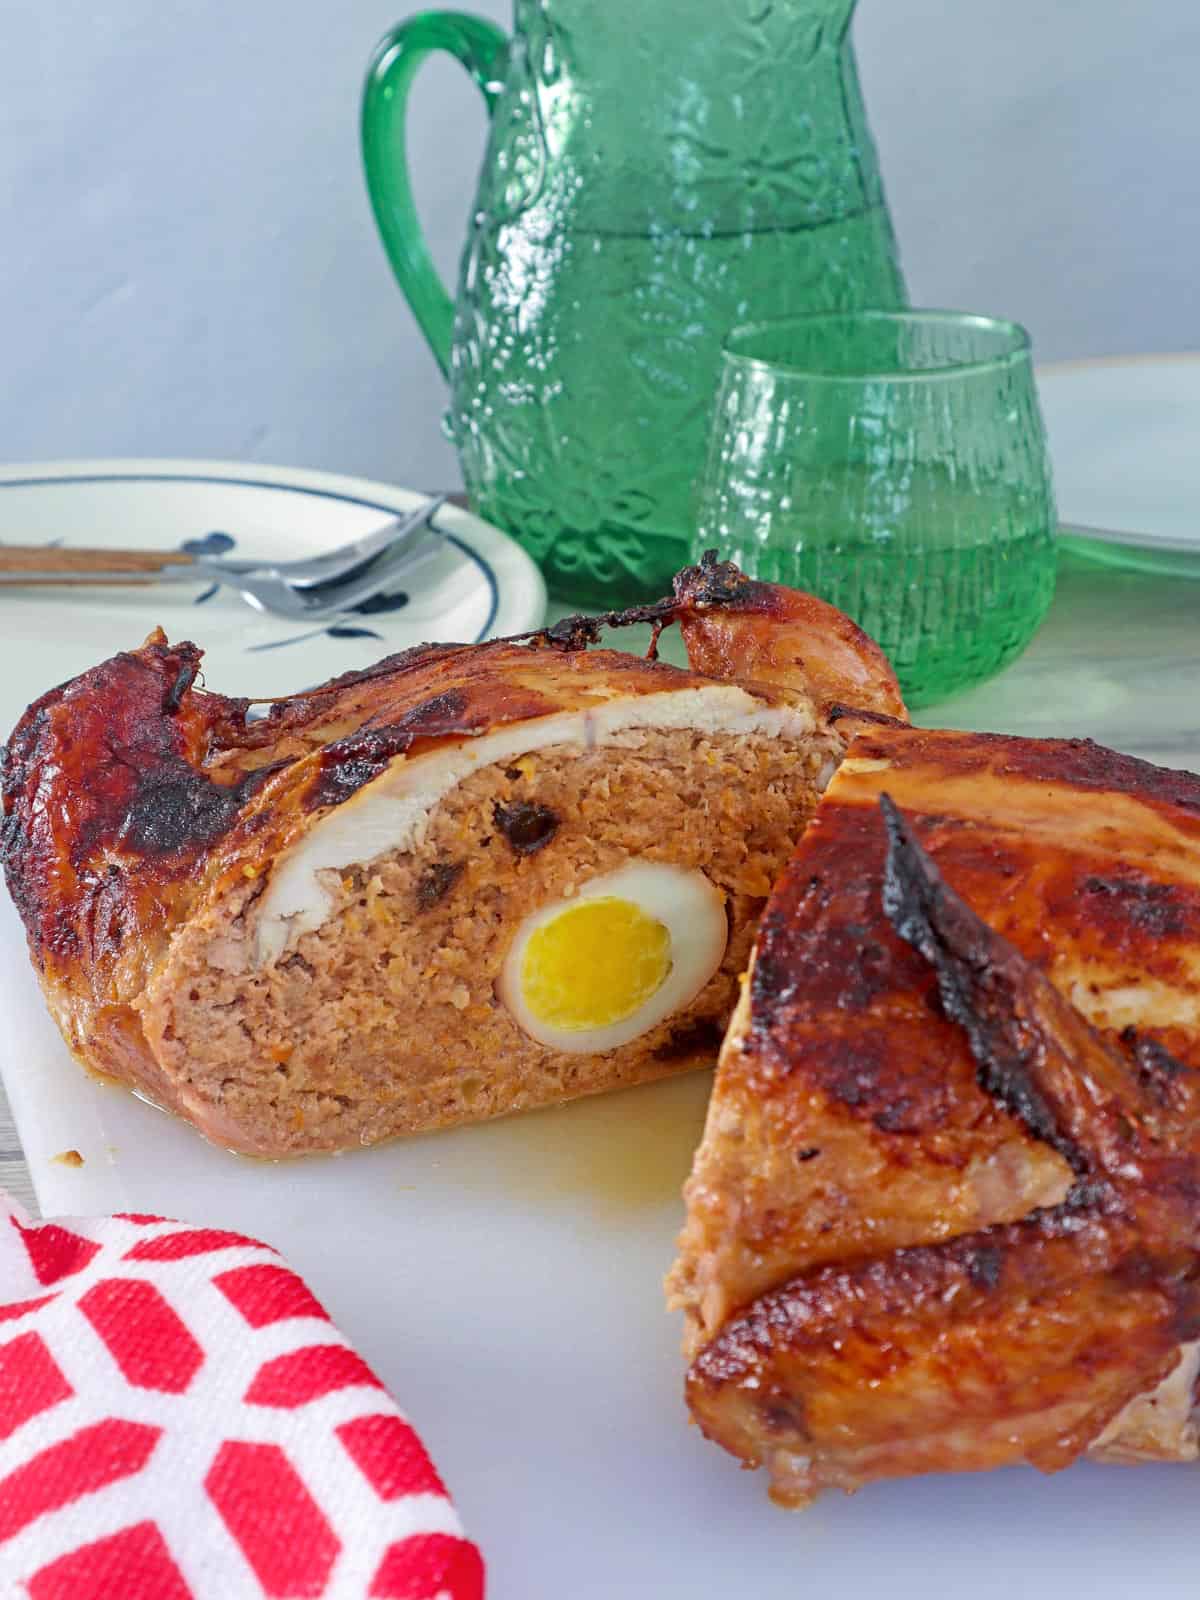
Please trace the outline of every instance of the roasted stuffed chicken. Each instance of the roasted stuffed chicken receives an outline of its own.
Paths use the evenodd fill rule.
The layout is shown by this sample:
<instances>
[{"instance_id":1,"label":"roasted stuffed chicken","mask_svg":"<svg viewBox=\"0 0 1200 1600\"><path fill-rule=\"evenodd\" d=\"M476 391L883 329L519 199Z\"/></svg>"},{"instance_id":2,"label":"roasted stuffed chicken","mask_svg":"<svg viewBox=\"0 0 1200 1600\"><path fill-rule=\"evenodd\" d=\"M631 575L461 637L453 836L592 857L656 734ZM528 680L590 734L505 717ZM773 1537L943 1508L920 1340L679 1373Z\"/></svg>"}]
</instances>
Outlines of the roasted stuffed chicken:
<instances>
[{"instance_id":1,"label":"roasted stuffed chicken","mask_svg":"<svg viewBox=\"0 0 1200 1600\"><path fill-rule=\"evenodd\" d=\"M750 1466L767 1466L775 1499L801 1505L827 1486L852 1489L882 1477L1027 1462L1050 1471L1074 1460L1191 1460L1198 1454L1194 1402L1200 1322L1200 778L1155 768L1082 741L1041 741L915 730L896 721L844 718L857 734L763 918L751 975L722 1053L706 1129L688 1187L688 1218L670 1288L688 1316L688 1404L704 1431Z\"/></svg>"},{"instance_id":2,"label":"roasted stuffed chicken","mask_svg":"<svg viewBox=\"0 0 1200 1600\"><path fill-rule=\"evenodd\" d=\"M574 619L522 641L422 648L252 713L252 705L199 687L200 650L156 636L35 701L12 736L4 762L4 864L46 998L67 1043L87 1067L134 1085L226 1145L267 1156L348 1147L404 1133L524 1109L672 1073L715 1059L759 913L845 745L828 715L835 700L888 714L903 710L893 674L877 648L833 608L709 563L681 574L672 599L603 619ZM596 648L602 625L680 623L696 671Z\"/></svg>"}]
</instances>

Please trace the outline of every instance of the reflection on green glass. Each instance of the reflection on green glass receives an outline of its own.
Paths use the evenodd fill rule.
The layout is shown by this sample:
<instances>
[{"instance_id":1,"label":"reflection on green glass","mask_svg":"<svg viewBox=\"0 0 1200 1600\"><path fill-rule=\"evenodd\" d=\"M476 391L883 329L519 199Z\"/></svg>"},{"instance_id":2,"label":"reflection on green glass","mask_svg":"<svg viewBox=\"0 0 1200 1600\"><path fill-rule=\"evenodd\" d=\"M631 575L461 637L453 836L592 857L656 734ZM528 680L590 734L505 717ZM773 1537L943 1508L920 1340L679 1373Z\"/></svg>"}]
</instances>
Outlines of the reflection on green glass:
<instances>
[{"instance_id":1,"label":"reflection on green glass","mask_svg":"<svg viewBox=\"0 0 1200 1600\"><path fill-rule=\"evenodd\" d=\"M429 12L402 25L382 43L369 74L363 111L364 158L374 209L395 272L450 382L449 426L472 500L485 516L513 532L540 562L556 594L602 606L662 592L689 550L710 403L725 333L745 319L862 305L899 306L905 297L848 33L854 0L652 0L517 0L512 40L481 19ZM491 133L453 305L435 274L417 222L404 163L404 101L420 61L433 49L449 50L468 65L492 114Z\"/></svg>"},{"instance_id":2,"label":"reflection on green glass","mask_svg":"<svg viewBox=\"0 0 1200 1600\"><path fill-rule=\"evenodd\" d=\"M728 338L715 407L695 552L713 546L752 575L810 590L846 610L889 653L911 706L922 705L978 682L1010 662L1027 644L1052 601L1056 566L1054 500L1027 335L1014 325L955 313L864 312L743 327Z\"/></svg>"}]
</instances>

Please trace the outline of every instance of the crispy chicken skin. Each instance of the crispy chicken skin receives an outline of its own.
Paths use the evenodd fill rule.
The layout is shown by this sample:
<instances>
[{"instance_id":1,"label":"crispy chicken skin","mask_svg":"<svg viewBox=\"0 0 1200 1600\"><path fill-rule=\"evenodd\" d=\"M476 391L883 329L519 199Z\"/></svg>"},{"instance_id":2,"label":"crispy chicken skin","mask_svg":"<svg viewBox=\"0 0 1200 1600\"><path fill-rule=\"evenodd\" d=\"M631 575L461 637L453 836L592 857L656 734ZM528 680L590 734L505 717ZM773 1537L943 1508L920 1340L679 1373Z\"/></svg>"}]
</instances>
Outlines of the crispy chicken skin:
<instances>
[{"instance_id":1,"label":"crispy chicken skin","mask_svg":"<svg viewBox=\"0 0 1200 1600\"><path fill-rule=\"evenodd\" d=\"M826 602L804 592L748 579L730 563L716 563L711 554L697 567L686 569L675 578L675 593L681 630L692 669L711 677L762 682L788 688L802 687L826 713L838 706L902 719L907 716L895 676L882 650L850 618Z\"/></svg>"},{"instance_id":2,"label":"crispy chicken skin","mask_svg":"<svg viewBox=\"0 0 1200 1600\"><path fill-rule=\"evenodd\" d=\"M850 1490L880 1477L1028 1462L1051 1471L1086 1453L1108 1460L1195 1458L1191 1399L1196 1368L1200 967L1200 782L1078 741L1037 741L919 730L860 718L846 757L763 919L751 979L722 1054L706 1132L688 1187L689 1213L671 1289L689 1317L688 1403L705 1432L751 1466L767 1464L778 1501L801 1505L827 1485Z\"/></svg>"},{"instance_id":3,"label":"crispy chicken skin","mask_svg":"<svg viewBox=\"0 0 1200 1600\"><path fill-rule=\"evenodd\" d=\"M2 851L8 886L26 927L31 955L50 1008L70 1048L91 1069L131 1083L164 1106L187 1109L147 1036L144 999L181 925L232 891L263 882L276 859L315 822L357 794L400 755L409 760L508 725L624 699L707 685L712 679L614 650L588 650L606 625L689 622L698 641L724 606L735 634L745 587L712 562L680 575L677 595L663 602L598 619L573 618L523 640L420 647L268 706L265 715L247 720L252 702L206 692L196 683L202 652L191 643L171 644L159 630L138 650L123 653L42 696L24 714L4 751ZM833 611L805 621L807 659L820 662L827 647L846 671L844 621ZM868 643L862 706L893 704L896 682L882 657ZM787 687L747 686L762 705L813 703L800 680ZM761 586L756 586L749 628L761 629ZM736 647L727 656L731 672L740 665Z\"/></svg>"}]
</instances>

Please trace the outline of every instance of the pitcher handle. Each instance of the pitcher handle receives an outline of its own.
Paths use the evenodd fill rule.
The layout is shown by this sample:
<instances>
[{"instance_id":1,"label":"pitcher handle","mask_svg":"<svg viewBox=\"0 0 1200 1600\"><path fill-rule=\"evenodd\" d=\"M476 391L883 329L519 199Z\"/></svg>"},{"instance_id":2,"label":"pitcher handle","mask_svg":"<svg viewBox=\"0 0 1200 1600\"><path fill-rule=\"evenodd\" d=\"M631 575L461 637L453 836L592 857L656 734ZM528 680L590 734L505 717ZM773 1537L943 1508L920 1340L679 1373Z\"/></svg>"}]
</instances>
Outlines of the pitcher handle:
<instances>
[{"instance_id":1,"label":"pitcher handle","mask_svg":"<svg viewBox=\"0 0 1200 1600\"><path fill-rule=\"evenodd\" d=\"M488 19L467 13L432 11L414 15L387 34L377 46L368 68L362 101L361 132L364 167L372 208L393 271L444 375L449 369L454 310L453 300L437 274L416 211L408 175L405 128L408 93L423 59L438 49L448 51L464 65L482 94L491 116L502 86L497 70L508 47L508 36Z\"/></svg>"}]
</instances>

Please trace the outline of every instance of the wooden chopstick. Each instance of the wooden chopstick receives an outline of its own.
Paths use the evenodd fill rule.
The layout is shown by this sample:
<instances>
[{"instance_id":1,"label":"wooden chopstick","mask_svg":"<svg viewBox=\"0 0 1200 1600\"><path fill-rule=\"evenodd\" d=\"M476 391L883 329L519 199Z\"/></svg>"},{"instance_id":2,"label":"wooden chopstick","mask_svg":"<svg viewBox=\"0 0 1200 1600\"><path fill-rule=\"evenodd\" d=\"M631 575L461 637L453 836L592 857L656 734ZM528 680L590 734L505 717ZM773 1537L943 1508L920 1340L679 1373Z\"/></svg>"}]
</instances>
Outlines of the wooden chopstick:
<instances>
[{"instance_id":1,"label":"wooden chopstick","mask_svg":"<svg viewBox=\"0 0 1200 1600\"><path fill-rule=\"evenodd\" d=\"M0 543L0 582L17 580L21 574L38 574L37 581L55 581L60 573L63 581L84 581L88 574L103 574L111 581L119 581L113 574L152 574L168 567L192 564L196 558L182 551L158 551L84 548L61 546L15 546Z\"/></svg>"}]
</instances>

